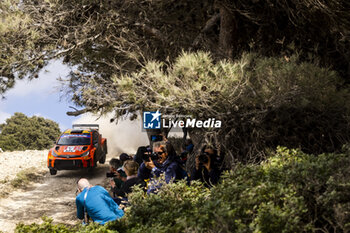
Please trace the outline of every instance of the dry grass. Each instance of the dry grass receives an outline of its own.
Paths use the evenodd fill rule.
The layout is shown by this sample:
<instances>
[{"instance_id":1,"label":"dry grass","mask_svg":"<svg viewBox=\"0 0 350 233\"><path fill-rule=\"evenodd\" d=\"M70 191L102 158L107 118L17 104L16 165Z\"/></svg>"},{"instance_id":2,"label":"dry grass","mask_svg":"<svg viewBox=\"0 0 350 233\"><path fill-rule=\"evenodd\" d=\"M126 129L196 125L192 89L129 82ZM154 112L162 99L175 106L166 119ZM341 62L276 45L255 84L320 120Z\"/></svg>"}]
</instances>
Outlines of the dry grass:
<instances>
[{"instance_id":1,"label":"dry grass","mask_svg":"<svg viewBox=\"0 0 350 233\"><path fill-rule=\"evenodd\" d=\"M46 174L46 171L40 171L37 169L33 167L29 168L27 168L17 173L15 178L11 180L5 179L0 181L0 183L3 187L1 189L0 194L0 198L4 198L8 196L14 189L24 189L28 187L31 183L36 182L42 180L44 174Z\"/></svg>"}]
</instances>

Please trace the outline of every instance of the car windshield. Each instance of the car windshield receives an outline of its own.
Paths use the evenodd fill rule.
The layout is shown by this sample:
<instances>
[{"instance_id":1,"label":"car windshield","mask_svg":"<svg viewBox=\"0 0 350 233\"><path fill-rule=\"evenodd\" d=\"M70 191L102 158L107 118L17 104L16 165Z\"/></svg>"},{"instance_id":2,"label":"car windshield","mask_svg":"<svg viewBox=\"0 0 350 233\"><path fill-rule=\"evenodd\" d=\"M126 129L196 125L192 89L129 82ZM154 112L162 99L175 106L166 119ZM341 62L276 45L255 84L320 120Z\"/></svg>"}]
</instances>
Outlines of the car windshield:
<instances>
[{"instance_id":1,"label":"car windshield","mask_svg":"<svg viewBox=\"0 0 350 233\"><path fill-rule=\"evenodd\" d=\"M57 145L89 145L90 143L90 134L63 134L60 138L57 143Z\"/></svg>"}]
</instances>

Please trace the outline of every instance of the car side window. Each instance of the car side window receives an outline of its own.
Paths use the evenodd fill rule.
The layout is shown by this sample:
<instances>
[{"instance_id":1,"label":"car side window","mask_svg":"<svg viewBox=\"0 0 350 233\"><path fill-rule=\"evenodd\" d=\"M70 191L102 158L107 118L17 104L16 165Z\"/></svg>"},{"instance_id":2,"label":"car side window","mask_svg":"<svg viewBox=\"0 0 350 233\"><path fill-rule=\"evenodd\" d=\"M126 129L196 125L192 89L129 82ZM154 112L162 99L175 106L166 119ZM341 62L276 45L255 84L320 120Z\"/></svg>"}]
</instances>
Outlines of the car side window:
<instances>
[{"instance_id":1,"label":"car side window","mask_svg":"<svg viewBox=\"0 0 350 233\"><path fill-rule=\"evenodd\" d=\"M98 134L95 130L93 133L93 144L99 143L98 142Z\"/></svg>"}]
</instances>

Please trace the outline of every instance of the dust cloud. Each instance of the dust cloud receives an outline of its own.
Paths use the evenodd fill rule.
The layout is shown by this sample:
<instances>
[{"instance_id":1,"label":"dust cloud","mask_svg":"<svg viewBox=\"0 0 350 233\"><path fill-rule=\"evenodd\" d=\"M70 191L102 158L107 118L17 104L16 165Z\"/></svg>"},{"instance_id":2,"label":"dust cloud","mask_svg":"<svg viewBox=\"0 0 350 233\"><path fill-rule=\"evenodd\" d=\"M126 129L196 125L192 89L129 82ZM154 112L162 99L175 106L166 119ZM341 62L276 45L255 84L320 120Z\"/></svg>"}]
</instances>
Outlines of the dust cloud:
<instances>
[{"instance_id":1,"label":"dust cloud","mask_svg":"<svg viewBox=\"0 0 350 233\"><path fill-rule=\"evenodd\" d=\"M73 122L73 124L99 124L100 129L99 130L103 137L107 138L108 152L108 157L115 157L122 153L135 154L139 146L143 146L149 144L146 132L142 132L141 129L142 124L141 121L141 117L138 117L138 119L131 121L128 119L122 119L118 120L117 124L114 122L110 123L111 115L102 116L98 120L98 116L91 114L85 114L78 119Z\"/></svg>"}]
</instances>

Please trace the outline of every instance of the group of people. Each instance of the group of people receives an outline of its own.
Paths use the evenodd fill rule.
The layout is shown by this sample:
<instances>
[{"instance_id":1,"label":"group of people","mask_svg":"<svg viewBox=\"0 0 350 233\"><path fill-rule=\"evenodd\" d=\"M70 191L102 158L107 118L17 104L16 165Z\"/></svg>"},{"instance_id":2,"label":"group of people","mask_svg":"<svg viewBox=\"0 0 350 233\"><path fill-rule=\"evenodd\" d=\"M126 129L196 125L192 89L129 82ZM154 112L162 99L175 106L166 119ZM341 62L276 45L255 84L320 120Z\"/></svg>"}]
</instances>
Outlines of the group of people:
<instances>
[{"instance_id":1,"label":"group of people","mask_svg":"<svg viewBox=\"0 0 350 233\"><path fill-rule=\"evenodd\" d=\"M106 175L111 178L110 183L112 196L109 195L108 191L100 186L91 186L86 178L78 181L78 188L79 194L76 199L77 211L78 218L85 219L87 214L95 222L102 224L109 221L121 218L124 214L123 210L118 206L123 202L127 202L127 195L132 192L134 186L140 186L147 194L156 193L159 188L165 183L176 182L184 178L190 186L192 181L197 180L201 181L205 186L209 188L218 183L221 173L222 157L213 146L204 145L195 157L195 164L192 166L186 166L189 161L189 155L192 154L194 146L191 140L187 139L182 147L182 151L178 156L171 142L165 140L152 142L152 146L143 146L138 148L137 152L133 157L123 153L118 158L110 159L110 172ZM192 167L191 171L186 171L185 167ZM163 181L159 180L160 175L164 177Z\"/></svg>"}]
</instances>

